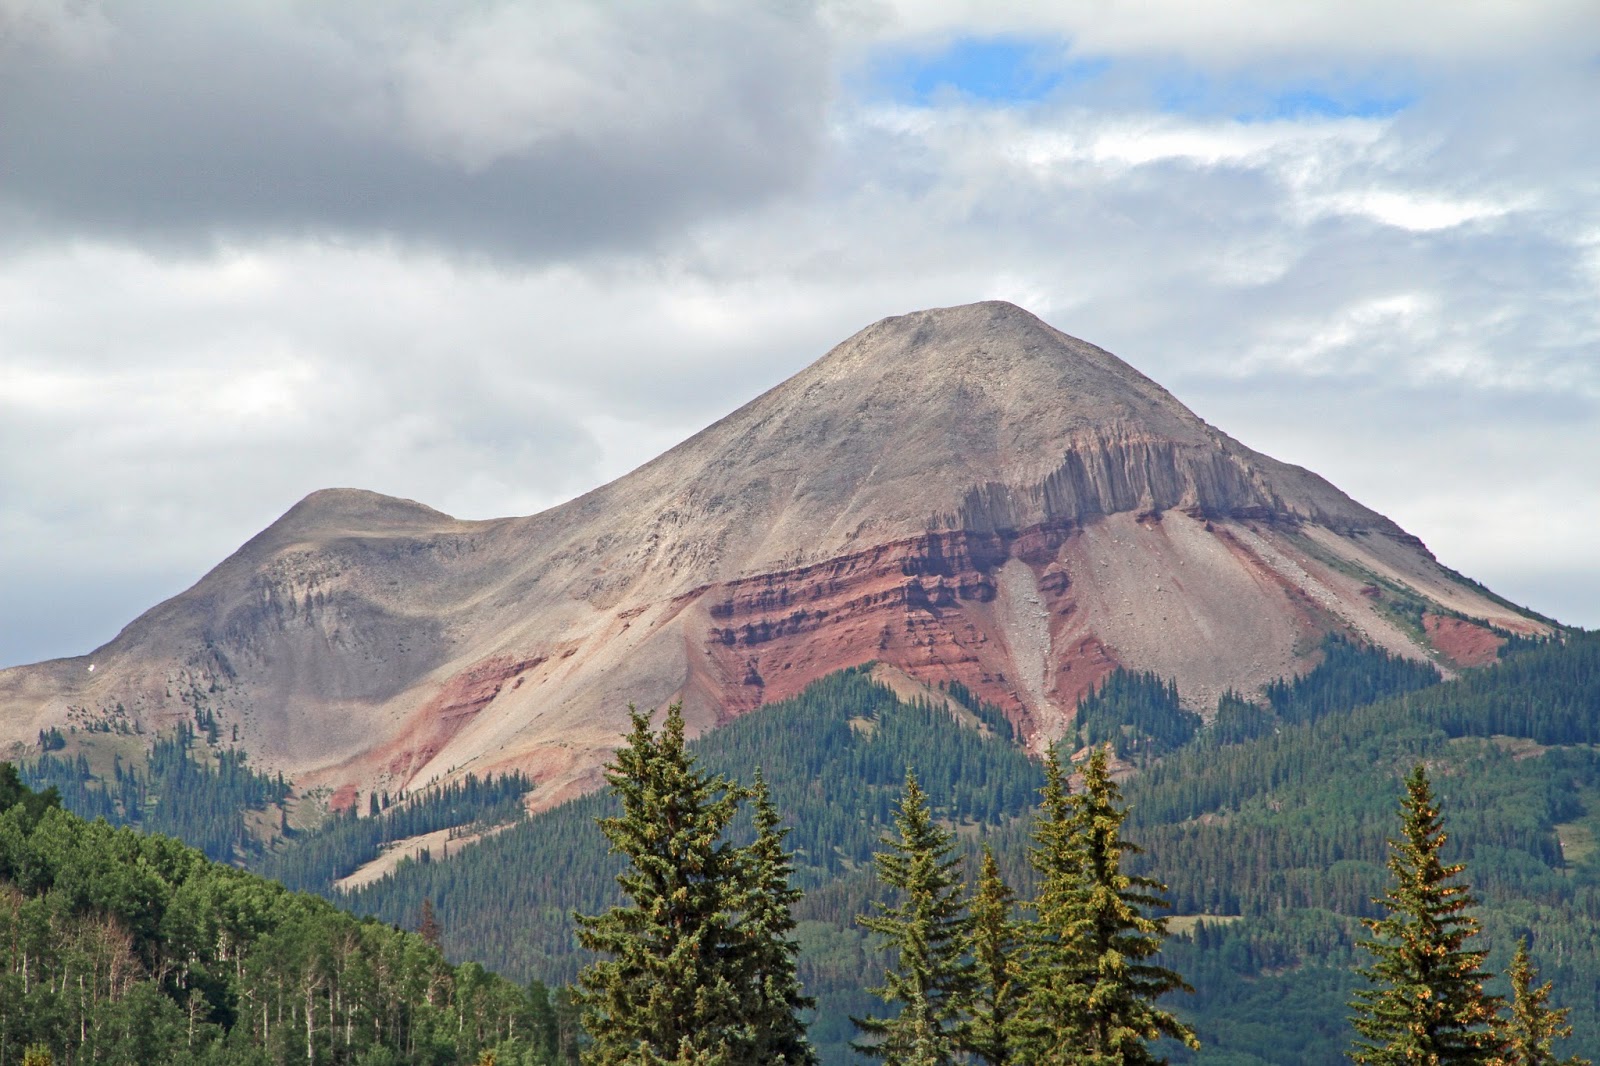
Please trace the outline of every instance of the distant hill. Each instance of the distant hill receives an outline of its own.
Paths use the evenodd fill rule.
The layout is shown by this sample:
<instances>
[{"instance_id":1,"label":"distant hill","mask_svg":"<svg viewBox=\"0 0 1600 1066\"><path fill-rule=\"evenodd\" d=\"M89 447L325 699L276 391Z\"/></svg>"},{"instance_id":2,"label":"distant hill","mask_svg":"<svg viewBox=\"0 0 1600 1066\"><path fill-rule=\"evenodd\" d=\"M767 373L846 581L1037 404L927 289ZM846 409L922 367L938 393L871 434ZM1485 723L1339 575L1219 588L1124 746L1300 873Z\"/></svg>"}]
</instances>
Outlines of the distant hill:
<instances>
[{"instance_id":1,"label":"distant hill","mask_svg":"<svg viewBox=\"0 0 1600 1066\"><path fill-rule=\"evenodd\" d=\"M867 327L802 372L629 475L534 517L465 523L413 502L345 488L312 494L181 595L151 609L90 655L0 671L0 753L28 757L46 736L61 735L68 759L114 735L145 746L182 723L206 730L216 749L247 749L255 767L340 810L439 780L523 772L536 782L528 803L539 810L591 789L625 722L625 706L683 700L691 728L703 732L869 659L895 668L917 692L955 683L998 710L1033 753L1070 731L1078 699L1119 668L1174 681L1189 711L1209 714L1225 690L1257 698L1268 683L1312 669L1330 632L1450 671L1491 660L1508 636L1549 634L1553 627L1440 566L1418 539L1309 472L1255 452L1208 425L1127 363L1004 302L904 314Z\"/></svg>"}]
</instances>

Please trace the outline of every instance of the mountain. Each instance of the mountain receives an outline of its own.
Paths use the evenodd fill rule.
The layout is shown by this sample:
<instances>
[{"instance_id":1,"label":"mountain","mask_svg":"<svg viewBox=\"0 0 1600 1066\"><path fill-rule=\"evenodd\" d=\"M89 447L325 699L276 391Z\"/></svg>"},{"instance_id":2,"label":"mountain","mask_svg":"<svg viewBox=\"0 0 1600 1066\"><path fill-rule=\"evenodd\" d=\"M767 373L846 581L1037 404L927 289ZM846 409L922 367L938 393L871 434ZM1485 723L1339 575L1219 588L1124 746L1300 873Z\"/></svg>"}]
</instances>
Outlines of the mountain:
<instances>
[{"instance_id":1,"label":"mountain","mask_svg":"<svg viewBox=\"0 0 1600 1066\"><path fill-rule=\"evenodd\" d=\"M258 766L286 773L342 808L370 790L394 791L447 777L522 769L539 782L529 802L543 808L590 788L626 722L625 707L683 700L691 729L706 730L844 667L875 660L910 693L953 680L1002 711L1035 751L1063 733L1080 698L1119 665L1171 679L1194 709L1210 709L1227 688L1249 693L1314 666L1325 634L1336 633L1450 670L1490 660L1507 634L1547 634L1551 627L1438 564L1419 540L1311 473L1253 451L1208 425L1127 363L1006 303L990 302L892 317L868 327L795 376L634 472L563 505L529 517L466 522L410 501L345 488L313 493L185 592L147 612L91 655L0 671L0 746L21 753L49 728L151 732L202 716L232 733Z\"/></svg>"}]
</instances>

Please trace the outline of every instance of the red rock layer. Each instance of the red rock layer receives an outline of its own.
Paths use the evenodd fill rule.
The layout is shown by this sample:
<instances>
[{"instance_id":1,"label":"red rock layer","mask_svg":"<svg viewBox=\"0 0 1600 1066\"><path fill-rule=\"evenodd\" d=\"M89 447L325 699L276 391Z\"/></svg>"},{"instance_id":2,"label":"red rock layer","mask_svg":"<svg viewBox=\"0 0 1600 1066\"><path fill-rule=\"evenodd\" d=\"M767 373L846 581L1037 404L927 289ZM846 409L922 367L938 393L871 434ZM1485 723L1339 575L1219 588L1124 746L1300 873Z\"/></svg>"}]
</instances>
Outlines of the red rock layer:
<instances>
[{"instance_id":1,"label":"red rock layer","mask_svg":"<svg viewBox=\"0 0 1600 1066\"><path fill-rule=\"evenodd\" d=\"M935 532L804 567L709 586L689 594L705 608L711 622L703 648L711 669L690 684L724 708L724 718L744 713L766 702L788 698L825 674L867 661L884 661L927 685L956 681L1004 711L1025 735L1037 728L1016 678L1006 676L1012 658L989 606L998 595L992 572L1009 558L1020 558L1034 570L1052 625L1073 612L1069 580L1054 562L1058 547L1075 529L1069 522L1012 533ZM1083 635L1056 653L1053 693L1058 705L1067 708L1117 664L1095 638Z\"/></svg>"}]
</instances>

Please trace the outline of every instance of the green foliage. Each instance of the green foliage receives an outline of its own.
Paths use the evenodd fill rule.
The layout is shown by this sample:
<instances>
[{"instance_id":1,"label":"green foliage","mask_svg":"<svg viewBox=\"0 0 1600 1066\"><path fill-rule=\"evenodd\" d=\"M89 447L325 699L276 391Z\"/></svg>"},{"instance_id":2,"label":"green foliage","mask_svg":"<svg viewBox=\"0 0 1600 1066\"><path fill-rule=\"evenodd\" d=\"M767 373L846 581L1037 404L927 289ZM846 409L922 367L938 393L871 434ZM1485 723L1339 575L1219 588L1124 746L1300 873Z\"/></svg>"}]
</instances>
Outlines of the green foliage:
<instances>
[{"instance_id":1,"label":"green foliage","mask_svg":"<svg viewBox=\"0 0 1600 1066\"><path fill-rule=\"evenodd\" d=\"M0 764L0 812L14 812L20 829L31 831L47 809L62 807L58 790L52 787L36 793L27 786L15 765L6 762Z\"/></svg>"},{"instance_id":2,"label":"green foliage","mask_svg":"<svg viewBox=\"0 0 1600 1066\"><path fill-rule=\"evenodd\" d=\"M1499 1035L1504 1045L1503 1066L1590 1066L1589 1061L1576 1056L1559 1060L1551 1049L1554 1041L1571 1035L1573 1029L1566 1021L1569 1010L1555 1008L1548 1003L1553 986L1548 982L1535 988L1537 977L1527 951L1526 939L1519 941L1509 972L1512 996L1507 1015L1500 1021Z\"/></svg>"},{"instance_id":3,"label":"green foliage","mask_svg":"<svg viewBox=\"0 0 1600 1066\"><path fill-rule=\"evenodd\" d=\"M802 991L795 964L799 945L793 936L796 926L793 910L804 894L793 885L793 861L783 842L791 830L783 826L764 776L758 767L750 797L754 802L755 839L743 852L742 886L735 907L744 913L739 928L743 956L738 984L745 999L740 1011L750 1027L750 1060L762 1063L814 1066L817 1060L800 1019L801 1012L815 1008L816 1002Z\"/></svg>"},{"instance_id":4,"label":"green foliage","mask_svg":"<svg viewBox=\"0 0 1600 1066\"><path fill-rule=\"evenodd\" d=\"M1196 1053L1173 1041L1157 1045L1173 1062L1335 1065L1349 1039L1345 1005L1358 987L1360 917L1379 917L1396 780L1423 758L1448 799L1452 832L1442 859L1470 862L1491 969L1504 970L1517 939L1537 930L1531 951L1559 1002L1572 1007L1572 1052L1600 1055L1600 853L1583 858L1582 835L1600 828L1600 731L1600 635L1574 634L1517 653L1493 668L1362 707L1336 707L1307 723L1284 722L1258 707L1270 729L1223 746L1204 741L1165 754L1122 784L1130 803L1124 829L1148 854L1127 856L1128 873L1161 877L1184 924L1164 942L1161 963L1185 975L1197 990L1172 1007L1206 1044ZM983 731L956 727L944 709L903 703L853 670L716 730L694 747L706 769L741 773L765 765L776 805L794 816L795 882L808 890L795 909L799 977L820 1006L807 1031L825 1064L849 1062L850 1016L877 1006L864 992L885 962L852 921L885 893L868 861L891 816L909 762L975 870L980 843L990 843L1003 878L1024 897L1036 894L1038 876L1027 861L1027 811L1035 802L1041 767ZM439 863L405 864L395 877L352 895L352 902L388 923L412 924L424 897L436 901L448 948L525 979L570 982L586 957L573 948L569 907L595 912L620 901L613 879L621 866L592 822L616 808L602 793L547 812ZM1358 672L1368 660L1356 655L1343 668ZM732 829L740 841L752 830L741 820Z\"/></svg>"},{"instance_id":5,"label":"green foliage","mask_svg":"<svg viewBox=\"0 0 1600 1066\"><path fill-rule=\"evenodd\" d=\"M1200 728L1200 716L1182 709L1176 685L1151 672L1133 672L1118 668L1078 704L1076 726L1077 744L1081 747L1095 747L1110 743L1119 759L1160 754L1186 744Z\"/></svg>"},{"instance_id":6,"label":"green foliage","mask_svg":"<svg viewBox=\"0 0 1600 1066\"><path fill-rule=\"evenodd\" d=\"M1045 783L1041 791L1041 804L1032 824L1028 857L1038 883L1032 906L1036 916L1027 930L1027 953L1024 963L1022 1010L1016 1015L1016 1033L1026 1059L1044 1064L1071 1053L1069 1048L1056 1039L1058 1021L1075 1017L1082 1006L1081 986L1088 967L1078 934L1084 879L1083 842L1070 792L1068 775L1055 748L1045 761Z\"/></svg>"},{"instance_id":7,"label":"green foliage","mask_svg":"<svg viewBox=\"0 0 1600 1066\"><path fill-rule=\"evenodd\" d=\"M1358 644L1339 634L1329 634L1321 645L1322 661L1305 675L1292 679L1275 681L1266 687L1265 694L1272 709L1282 721L1292 723L1313 721L1330 713L1369 704L1381 699L1429 687L1439 682L1439 673L1432 665L1407 659L1373 646Z\"/></svg>"},{"instance_id":8,"label":"green foliage","mask_svg":"<svg viewBox=\"0 0 1600 1066\"><path fill-rule=\"evenodd\" d=\"M795 980L789 911L793 898L777 815L763 783L757 785L756 840L744 849L731 843L727 835L745 792L724 777L697 770L686 745L680 708L672 706L659 733L652 731L648 715L632 711L632 731L607 768L607 779L622 810L599 821L600 829L628 867L616 878L627 901L598 915L577 915L579 940L585 948L607 956L590 964L580 977L580 1000L592 1046L583 1059L592 1066L668 1064L727 1066L744 1063L809 1064L816 1062L794 1010L807 1005Z\"/></svg>"},{"instance_id":9,"label":"green foliage","mask_svg":"<svg viewBox=\"0 0 1600 1066\"><path fill-rule=\"evenodd\" d=\"M1015 915L1015 893L1005 881L991 848L985 843L977 886L969 907L971 923L967 949L973 965L972 987L967 1008L967 1019L961 1031L960 1046L979 1061L994 1066L1004 1066L1019 1061L1018 1018L1025 990L1022 968L1023 930Z\"/></svg>"},{"instance_id":10,"label":"green foliage","mask_svg":"<svg viewBox=\"0 0 1600 1066\"><path fill-rule=\"evenodd\" d=\"M994 831L1026 813L1040 781L1040 768L1021 751L977 730L958 728L944 708L903 702L860 670L830 675L791 700L770 704L697 740L692 747L702 767L731 775L763 766L777 809L797 813L785 842L793 854L795 884L807 890L796 917L838 931L853 930L853 917L878 896L871 860L879 838L890 827L907 766L914 763L926 788L942 801L937 814L954 824ZM593 914L622 901L615 879L623 864L609 849L594 820L619 812L610 791L583 797L484 840L443 863L404 863L392 876L342 897L354 909L393 923L409 923L425 898L433 900L444 926L447 951L470 951L488 967L526 979L571 982L586 959L574 950L571 909ZM854 931L826 942L840 950L828 956L805 952L799 965L807 987L822 1000L813 1039L830 1032L840 1050L851 1034L847 1015L871 1009L871 1000L860 992L877 960ZM741 820L733 829L743 841L752 830Z\"/></svg>"},{"instance_id":11,"label":"green foliage","mask_svg":"<svg viewBox=\"0 0 1600 1066\"><path fill-rule=\"evenodd\" d=\"M686 747L680 708L673 706L659 736L651 728L648 714L631 711L633 729L605 775L622 813L598 821L610 845L628 864L617 880L628 902L596 915L577 914L579 942L605 957L590 964L579 978L586 1030L596 1042L584 1061L592 1066L669 1063L727 1063L733 1051L739 995L732 966L738 947L729 893L738 876L738 854L725 837L737 810L738 791L726 778L696 770Z\"/></svg>"},{"instance_id":12,"label":"green foliage","mask_svg":"<svg viewBox=\"0 0 1600 1066\"><path fill-rule=\"evenodd\" d=\"M1231 689L1219 697L1217 713L1204 735L1209 744L1217 746L1238 744L1272 734L1283 724L1300 724L1437 684L1441 678L1434 666L1396 656L1381 648L1356 643L1339 634L1330 634L1321 642L1321 661L1303 676L1275 681L1265 686L1266 707L1253 703Z\"/></svg>"},{"instance_id":13,"label":"green foliage","mask_svg":"<svg viewBox=\"0 0 1600 1066\"><path fill-rule=\"evenodd\" d=\"M1149 1042L1165 1035L1197 1048L1193 1032L1155 1002L1168 992L1191 989L1176 972L1153 961L1166 935L1165 923L1148 912L1166 907L1165 886L1152 878L1125 873L1122 860L1139 849L1121 835L1126 814L1118 788L1109 776L1106 748L1096 748L1083 766L1083 791L1069 796L1063 769L1052 753L1032 857L1040 878L1030 955L1024 975L1027 992L1024 1029L1032 1063L1136 1064L1166 1062L1150 1052Z\"/></svg>"},{"instance_id":14,"label":"green foliage","mask_svg":"<svg viewBox=\"0 0 1600 1066\"><path fill-rule=\"evenodd\" d=\"M464 779L421 791L362 819L354 806L332 815L316 829L297 833L279 850L267 853L251 864L251 868L296 890L330 892L334 883L379 856L385 845L446 828L468 832L519 821L525 814L521 799L535 782L520 773L512 773L484 780L470 773ZM369 811L377 807L377 795L370 797Z\"/></svg>"},{"instance_id":15,"label":"green foliage","mask_svg":"<svg viewBox=\"0 0 1600 1066\"><path fill-rule=\"evenodd\" d=\"M971 922L965 911L959 865L952 834L935 823L927 798L909 769L895 817L895 833L882 839L882 849L874 855L880 883L896 891L894 904L875 902L876 914L857 916L857 922L891 952L892 960L881 985L870 990L896 1012L888 1017L871 1016L853 1019L866 1039L854 1045L857 1050L895 1066L946 1066L956 1057L963 1010L973 979L971 962L965 958Z\"/></svg>"},{"instance_id":16,"label":"green foliage","mask_svg":"<svg viewBox=\"0 0 1600 1066\"><path fill-rule=\"evenodd\" d=\"M0 1060L184 1064L347 1063L435 1064L475 1062L484 1050L504 1049L498 1060L550 1066L556 1060L519 1051L534 1034L530 995L472 963L454 967L416 936L341 913L328 903L205 858L202 853L171 839L82 819L23 787L13 767L0 766Z\"/></svg>"},{"instance_id":17,"label":"green foliage","mask_svg":"<svg viewBox=\"0 0 1600 1066\"><path fill-rule=\"evenodd\" d=\"M1173 1060L1211 1062L1231 1053L1266 1062L1339 1063L1344 1002L1356 990L1348 974L1358 962L1359 918L1383 915L1371 901L1387 888L1386 839L1392 835L1394 782L1421 759L1449 801L1451 830L1441 860L1470 863L1492 969L1504 967L1518 938L1537 930L1533 951L1560 999L1573 1008L1574 1050L1595 1057L1600 1041L1600 857L1562 846L1600 824L1600 758L1586 744L1548 748L1519 737L1584 738L1594 734L1600 702L1600 635L1576 634L1444 684L1224 748L1190 748L1170 756L1129 784L1130 825L1162 870L1179 914L1241 916L1169 941L1164 954L1199 990L1185 1012L1208 1047L1196 1056L1174 1048Z\"/></svg>"},{"instance_id":18,"label":"green foliage","mask_svg":"<svg viewBox=\"0 0 1600 1066\"><path fill-rule=\"evenodd\" d=\"M1238 744L1271 734L1277 727L1278 721L1276 716L1271 710L1246 700L1229 688L1219 699L1216 714L1204 735L1211 744L1218 745Z\"/></svg>"},{"instance_id":19,"label":"green foliage","mask_svg":"<svg viewBox=\"0 0 1600 1066\"><path fill-rule=\"evenodd\" d=\"M250 767L243 749L211 747L185 722L174 734L154 739L143 770L115 759L111 781L94 776L82 751L70 758L45 753L23 768L23 777L33 788L52 787L59 791L65 808L87 818L104 818L110 823L178 837L219 861L233 861L260 851L260 841L248 828L246 814L284 803L290 789L281 777L257 773Z\"/></svg>"},{"instance_id":20,"label":"green foliage","mask_svg":"<svg viewBox=\"0 0 1600 1066\"><path fill-rule=\"evenodd\" d=\"M1364 922L1372 937L1361 945L1376 961L1360 971L1375 986L1357 991L1353 1024L1360 1036L1349 1055L1356 1063L1399 1064L1492 1064L1502 1049L1495 1025L1499 1002L1484 991L1486 950L1473 947L1481 924L1467 912L1476 902L1461 878L1466 865L1443 863L1440 854L1447 837L1424 765L1418 763L1406 780L1399 838L1391 840L1388 866L1393 882L1381 901L1386 916Z\"/></svg>"},{"instance_id":21,"label":"green foliage","mask_svg":"<svg viewBox=\"0 0 1600 1066\"><path fill-rule=\"evenodd\" d=\"M1013 742L1017 739L1014 726L999 707L983 701L974 693L958 680L941 683L941 689L969 710L1001 739Z\"/></svg>"}]
</instances>

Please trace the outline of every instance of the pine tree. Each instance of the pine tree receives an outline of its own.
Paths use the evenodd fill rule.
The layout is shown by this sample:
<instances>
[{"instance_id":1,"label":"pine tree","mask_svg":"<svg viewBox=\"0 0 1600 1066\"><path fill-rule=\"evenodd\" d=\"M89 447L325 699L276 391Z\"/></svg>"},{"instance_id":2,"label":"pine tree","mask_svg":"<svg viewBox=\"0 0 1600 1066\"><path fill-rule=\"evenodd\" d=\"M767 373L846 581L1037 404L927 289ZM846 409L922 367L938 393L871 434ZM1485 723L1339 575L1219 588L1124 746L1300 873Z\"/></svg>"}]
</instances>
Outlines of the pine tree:
<instances>
[{"instance_id":1,"label":"pine tree","mask_svg":"<svg viewBox=\"0 0 1600 1066\"><path fill-rule=\"evenodd\" d=\"M1589 1061L1576 1056L1558 1060L1551 1049L1554 1041L1571 1035L1572 1027L1566 1023L1567 1009L1552 1008L1548 1002L1552 987L1550 981L1534 988L1537 977L1527 953L1526 940L1520 941L1509 971L1512 993L1509 1016L1503 1020L1500 1034L1506 1045L1501 1062L1504 1066L1590 1066Z\"/></svg>"},{"instance_id":2,"label":"pine tree","mask_svg":"<svg viewBox=\"0 0 1600 1066\"><path fill-rule=\"evenodd\" d=\"M1095 750L1083 766L1083 790L1069 796L1065 773L1054 753L1049 760L1042 809L1031 856L1042 877L1031 954L1026 979L1030 989L1025 1027L1033 1059L1041 1063L1102 1064L1152 1064L1166 1062L1152 1053L1147 1042L1166 1036L1198 1048L1193 1032L1155 1002L1169 991L1192 990L1177 972L1148 961L1158 954L1166 934L1165 920L1147 912L1167 907L1160 881L1123 872L1123 856L1140 850L1120 835L1126 814L1103 747Z\"/></svg>"},{"instance_id":3,"label":"pine tree","mask_svg":"<svg viewBox=\"0 0 1600 1066\"><path fill-rule=\"evenodd\" d=\"M877 902L878 914L857 916L857 922L894 953L894 963L873 993L900 1011L893 1017L852 1018L868 1041L853 1044L859 1052L882 1059L890 1066L945 1066L955 1060L962 1005L970 987L971 967L963 958L970 923L963 906L958 858L954 858L954 836L937 825L914 773L908 769L901 799L894 818L896 835L883 838L875 859L879 880L898 891L899 901L892 906Z\"/></svg>"},{"instance_id":4,"label":"pine tree","mask_svg":"<svg viewBox=\"0 0 1600 1066\"><path fill-rule=\"evenodd\" d=\"M755 840L742 851L745 895L737 902L743 916L738 929L745 953L740 983L746 997L743 1013L748 1029L736 1051L739 1061L777 1066L815 1066L817 1059L797 1012L815 1007L815 1001L803 994L796 970L797 942L791 937L796 925L792 909L804 893L792 886L793 860L782 844L789 831L783 825L759 768L750 795L754 802Z\"/></svg>"},{"instance_id":5,"label":"pine tree","mask_svg":"<svg viewBox=\"0 0 1600 1066\"><path fill-rule=\"evenodd\" d=\"M962 1047L981 1062L1001 1066L1018 1061L1017 1017L1023 994L1021 967L1021 932L1014 916L1015 894L1002 878L991 848L985 843L977 888L970 906L969 952L973 963L973 987L968 1011L969 1017L962 1031Z\"/></svg>"},{"instance_id":6,"label":"pine tree","mask_svg":"<svg viewBox=\"0 0 1600 1066\"><path fill-rule=\"evenodd\" d=\"M741 794L725 778L697 771L686 747L681 708L671 706L659 735L651 730L649 716L630 709L632 731L605 774L621 805L621 815L598 820L613 850L628 858L630 866L617 880L630 902L596 916L575 915L582 946L611 957L590 965L581 976L579 998L592 1045L583 1056L588 1066L656 1066L743 1066L732 1056L739 1039L742 999L737 983L743 946L730 909L730 895L740 884L742 855L724 838Z\"/></svg>"},{"instance_id":7,"label":"pine tree","mask_svg":"<svg viewBox=\"0 0 1600 1066\"><path fill-rule=\"evenodd\" d=\"M1352 1023L1360 1035L1348 1054L1356 1063L1442 1066L1495 1063L1502 1044L1494 1029L1499 1001L1483 991L1485 951L1466 947L1479 930L1479 923L1466 912L1476 904L1467 885L1456 881L1466 868L1461 864L1444 865L1439 856L1447 838L1424 766L1417 765L1405 781L1406 795L1401 804L1401 838L1390 841L1389 869L1395 882L1383 898L1373 900L1387 910L1387 918L1363 920L1373 937L1362 945L1377 961L1361 971L1376 987L1358 991Z\"/></svg>"}]
</instances>

